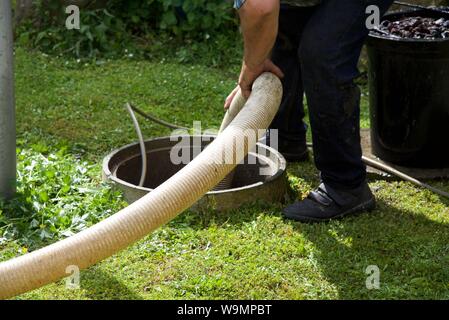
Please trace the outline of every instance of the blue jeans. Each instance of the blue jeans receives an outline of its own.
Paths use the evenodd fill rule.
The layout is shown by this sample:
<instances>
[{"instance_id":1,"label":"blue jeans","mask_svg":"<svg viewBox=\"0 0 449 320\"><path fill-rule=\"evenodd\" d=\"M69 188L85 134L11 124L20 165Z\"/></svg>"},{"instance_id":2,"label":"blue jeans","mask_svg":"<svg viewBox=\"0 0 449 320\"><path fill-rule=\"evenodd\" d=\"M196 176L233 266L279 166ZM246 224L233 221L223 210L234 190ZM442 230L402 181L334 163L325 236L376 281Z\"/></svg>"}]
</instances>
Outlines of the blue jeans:
<instances>
[{"instance_id":1,"label":"blue jeans","mask_svg":"<svg viewBox=\"0 0 449 320\"><path fill-rule=\"evenodd\" d=\"M356 188L366 180L366 168L361 159L362 154L360 142L360 90L353 80L360 74L357 67L362 47L369 31L366 26L368 16L365 12L368 5L376 5L380 8L381 14L385 13L394 0L324 0L320 5L313 7L281 7L279 32L272 56L273 61L286 73L283 80L284 94L280 109L270 128L279 130L279 143L304 143L307 129L303 121L304 116L303 95L307 98L314 148L315 164L321 174L322 181L336 188L345 189Z\"/></svg>"}]
</instances>

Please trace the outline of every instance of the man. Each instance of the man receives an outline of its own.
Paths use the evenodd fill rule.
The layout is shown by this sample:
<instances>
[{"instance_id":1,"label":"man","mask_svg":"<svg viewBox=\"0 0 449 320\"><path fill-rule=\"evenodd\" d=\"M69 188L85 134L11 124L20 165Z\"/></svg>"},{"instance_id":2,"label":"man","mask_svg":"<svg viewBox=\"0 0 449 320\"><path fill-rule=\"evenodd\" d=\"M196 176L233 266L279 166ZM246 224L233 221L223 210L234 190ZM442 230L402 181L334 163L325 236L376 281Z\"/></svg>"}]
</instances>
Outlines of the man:
<instances>
[{"instance_id":1,"label":"man","mask_svg":"<svg viewBox=\"0 0 449 320\"><path fill-rule=\"evenodd\" d=\"M279 151L290 161L299 161L307 159L306 136L306 127L304 123L303 93L306 95L313 138L315 163L320 172L321 185L304 200L296 202L284 209L284 215L288 218L304 222L313 222L322 221L371 210L375 207L375 200L366 181L366 168L361 159L360 132L359 124L360 112L360 91L353 81L358 75L357 66L363 44L369 32L366 26L367 15L366 8L370 5L376 5L383 15L394 0L280 0L235 0L235 6L239 11L244 42L244 56L238 87L226 98L225 109L229 106L239 87L245 97L249 96L253 82L261 73L269 71L283 79L284 94L280 109L270 128L278 129Z\"/></svg>"}]
</instances>

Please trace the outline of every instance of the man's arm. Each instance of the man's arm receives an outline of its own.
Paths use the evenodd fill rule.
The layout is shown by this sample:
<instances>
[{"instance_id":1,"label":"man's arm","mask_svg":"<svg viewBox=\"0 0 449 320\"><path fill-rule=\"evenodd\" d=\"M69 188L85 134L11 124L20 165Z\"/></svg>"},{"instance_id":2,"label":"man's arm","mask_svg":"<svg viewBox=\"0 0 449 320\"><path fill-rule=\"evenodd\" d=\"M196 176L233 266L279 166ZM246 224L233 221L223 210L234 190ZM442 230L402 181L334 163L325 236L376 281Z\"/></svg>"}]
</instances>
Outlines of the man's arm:
<instances>
[{"instance_id":1,"label":"man's arm","mask_svg":"<svg viewBox=\"0 0 449 320\"><path fill-rule=\"evenodd\" d=\"M247 0L239 11L241 26L244 42L244 64L251 70L258 69L269 56L274 45L278 30L279 0Z\"/></svg>"},{"instance_id":2,"label":"man's arm","mask_svg":"<svg viewBox=\"0 0 449 320\"><path fill-rule=\"evenodd\" d=\"M282 71L272 63L269 57L275 42L278 30L278 25L280 0L247 0L239 10L239 14L244 42L244 55L241 73L239 80L239 85L227 98L225 104L225 108L229 107L239 87L244 97L248 98L251 92L251 88L253 83L258 76L264 72L268 71L273 73L280 77L283 77Z\"/></svg>"}]
</instances>

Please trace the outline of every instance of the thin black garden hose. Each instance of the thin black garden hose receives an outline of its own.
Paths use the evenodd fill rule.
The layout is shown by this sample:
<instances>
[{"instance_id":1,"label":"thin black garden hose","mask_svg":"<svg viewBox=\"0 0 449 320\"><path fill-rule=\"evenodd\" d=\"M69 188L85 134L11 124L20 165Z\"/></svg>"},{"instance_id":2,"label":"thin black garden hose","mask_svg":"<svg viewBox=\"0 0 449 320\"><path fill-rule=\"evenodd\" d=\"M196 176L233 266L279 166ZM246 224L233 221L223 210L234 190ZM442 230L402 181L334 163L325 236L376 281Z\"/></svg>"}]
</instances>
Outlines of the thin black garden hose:
<instances>
[{"instance_id":1,"label":"thin black garden hose","mask_svg":"<svg viewBox=\"0 0 449 320\"><path fill-rule=\"evenodd\" d=\"M404 180L412 183L420 187L425 188L439 195L449 199L449 193L436 188L428 184L422 182L390 166L362 155L362 159L365 164L369 166L382 171L386 173L391 174L400 178ZM308 148L313 148L313 143L307 143Z\"/></svg>"},{"instance_id":2,"label":"thin black garden hose","mask_svg":"<svg viewBox=\"0 0 449 320\"><path fill-rule=\"evenodd\" d=\"M144 185L147 172L147 156L144 139L137 119L133 111L133 109L129 103L125 103L125 107L128 111L133 122L138 138L140 146L141 155L142 161L141 175L139 183L139 187L141 187Z\"/></svg>"},{"instance_id":3,"label":"thin black garden hose","mask_svg":"<svg viewBox=\"0 0 449 320\"><path fill-rule=\"evenodd\" d=\"M140 109L134 105L133 104L129 104L132 109L138 114L145 118L161 125L167 127L171 129L180 129L189 130L189 128L170 123L166 121L160 119L151 114L145 112Z\"/></svg>"}]
</instances>

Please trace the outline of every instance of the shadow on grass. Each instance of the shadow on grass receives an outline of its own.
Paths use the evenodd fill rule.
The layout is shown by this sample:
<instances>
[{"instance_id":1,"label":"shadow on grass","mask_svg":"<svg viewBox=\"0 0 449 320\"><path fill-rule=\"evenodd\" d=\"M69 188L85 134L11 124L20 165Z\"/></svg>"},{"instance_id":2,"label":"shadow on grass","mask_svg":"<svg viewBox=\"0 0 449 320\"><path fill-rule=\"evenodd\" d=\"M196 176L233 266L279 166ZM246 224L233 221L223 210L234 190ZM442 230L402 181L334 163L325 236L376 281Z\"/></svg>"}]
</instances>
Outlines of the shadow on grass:
<instances>
[{"instance_id":1,"label":"shadow on grass","mask_svg":"<svg viewBox=\"0 0 449 320\"><path fill-rule=\"evenodd\" d=\"M341 299L365 298L378 299L393 298L407 299L411 298L432 299L447 299L449 295L448 281L449 277L449 225L432 221L423 215L401 210L390 206L384 202L378 200L378 208L372 213L319 225L307 225L295 223L294 228L312 242L316 250L315 259L325 277L335 286ZM369 290L366 285L368 277L373 274L366 269L370 266L378 267L380 272L380 289Z\"/></svg>"},{"instance_id":2,"label":"shadow on grass","mask_svg":"<svg viewBox=\"0 0 449 320\"><path fill-rule=\"evenodd\" d=\"M449 225L432 220L421 212L419 207L413 211L404 210L391 205L384 201L377 199L377 207L373 212L321 224L304 224L291 222L295 231L299 232L312 242L316 252L314 258L323 275L336 287L340 299L368 298L373 299L397 298L404 299L414 298L429 299L447 299L449 295L449 270L447 266L449 262ZM369 276L373 274L368 270L373 266L379 268L380 274L380 287L376 289L367 289L367 281L371 284ZM303 175L299 173L309 185L317 185L318 181L315 176L309 174ZM379 180L380 175L368 174L369 181ZM445 206L449 205L448 199L438 198ZM381 179L391 182L399 179L387 178Z\"/></svg>"},{"instance_id":3,"label":"shadow on grass","mask_svg":"<svg viewBox=\"0 0 449 320\"><path fill-rule=\"evenodd\" d=\"M94 267L86 271L81 274L81 285L84 290L85 288L85 296L87 299L98 300L142 300L143 298L134 291L126 286L123 282L117 279L112 272L108 271L107 272L102 270L98 267Z\"/></svg>"},{"instance_id":4,"label":"shadow on grass","mask_svg":"<svg viewBox=\"0 0 449 320\"><path fill-rule=\"evenodd\" d=\"M340 299L408 299L412 298L427 299L449 299L449 224L434 222L422 214L395 208L382 201L378 201L378 206L375 211L326 223L312 225L286 221L284 222L292 226L294 231L304 236L306 240L312 243L312 255L308 257L327 281L336 289L337 295ZM281 206L258 207L237 212L231 212L214 216L190 225L194 229L207 228L210 223L227 223L239 229L243 224L256 220L260 213L280 215ZM369 290L366 285L367 280L371 273L366 269L370 266L378 267L380 272L380 289Z\"/></svg>"}]
</instances>

